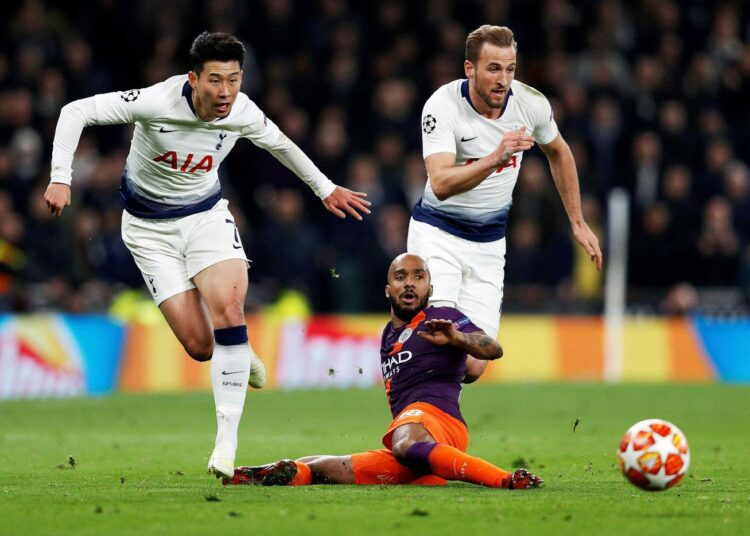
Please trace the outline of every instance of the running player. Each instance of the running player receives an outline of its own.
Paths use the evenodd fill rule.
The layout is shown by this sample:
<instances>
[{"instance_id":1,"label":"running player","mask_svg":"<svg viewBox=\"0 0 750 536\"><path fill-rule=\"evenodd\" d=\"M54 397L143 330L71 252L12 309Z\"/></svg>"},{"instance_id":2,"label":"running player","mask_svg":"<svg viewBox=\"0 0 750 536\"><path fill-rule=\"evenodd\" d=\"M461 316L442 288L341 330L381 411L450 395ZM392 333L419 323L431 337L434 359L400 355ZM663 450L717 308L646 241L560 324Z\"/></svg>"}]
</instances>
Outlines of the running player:
<instances>
[{"instance_id":1,"label":"running player","mask_svg":"<svg viewBox=\"0 0 750 536\"><path fill-rule=\"evenodd\" d=\"M539 91L515 80L517 44L510 28L484 25L469 34L466 41L464 69L467 79L453 81L439 88L426 102L422 113L423 151L428 178L423 196L414 208L409 228L407 250L425 259L431 270L435 291L430 303L458 308L491 337L497 337L502 299L506 247L505 229L523 154L537 142L547 157L554 181L567 213L575 238L601 270L602 255L597 238L585 222L582 214L578 178L572 153L557 128L549 102ZM468 359L467 382L477 379L485 369L487 361Z\"/></svg>"},{"instance_id":2,"label":"running player","mask_svg":"<svg viewBox=\"0 0 750 536\"><path fill-rule=\"evenodd\" d=\"M240 89L244 48L237 38L229 34L204 32L195 39L190 50L191 71L146 88L102 94L69 103L62 109L55 133L52 158L51 180L44 197L52 213L58 216L71 201L72 161L84 126L135 123L134 133L119 192L123 205L122 238L131 252L157 305L188 354L198 361L211 360L211 378L219 430L207 468L218 476L233 475L238 428L248 384L261 388L265 381L265 369L249 344L246 331L244 306L248 283L248 261L219 180L218 167L240 137L268 151L312 188L327 210L342 218L348 213L360 221L360 212L369 213L365 193L353 192L332 183Z\"/></svg>"},{"instance_id":3,"label":"running player","mask_svg":"<svg viewBox=\"0 0 750 536\"><path fill-rule=\"evenodd\" d=\"M482 360L492 360L502 357L502 348L494 338L487 335L462 313L454 308L427 306L432 290L429 268L419 256L403 253L390 264L385 294L391 305L391 320L384 329L381 350L381 365L388 402L394 419L382 440L386 448L345 456L310 456L295 461L285 460L262 466L237 468L232 479L224 479L224 484L303 485L319 483L374 484L444 484L446 480L459 480L493 488L523 489L541 486L542 480L523 469L507 472L481 459L466 454L468 443L468 431L459 407L459 397L466 368L465 363L467 352Z\"/></svg>"}]
</instances>

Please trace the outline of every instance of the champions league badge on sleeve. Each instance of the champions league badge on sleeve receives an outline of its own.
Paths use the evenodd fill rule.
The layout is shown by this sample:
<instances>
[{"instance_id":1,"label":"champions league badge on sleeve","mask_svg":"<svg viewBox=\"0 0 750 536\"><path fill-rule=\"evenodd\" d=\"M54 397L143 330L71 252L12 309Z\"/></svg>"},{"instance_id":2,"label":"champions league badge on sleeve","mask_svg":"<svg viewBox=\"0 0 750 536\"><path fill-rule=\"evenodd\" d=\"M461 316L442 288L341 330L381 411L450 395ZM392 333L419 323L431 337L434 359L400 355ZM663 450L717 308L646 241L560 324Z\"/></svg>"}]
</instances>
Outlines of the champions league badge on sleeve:
<instances>
[{"instance_id":1,"label":"champions league badge on sleeve","mask_svg":"<svg viewBox=\"0 0 750 536\"><path fill-rule=\"evenodd\" d=\"M435 130L437 121L433 115L429 114L423 118L422 122L422 126L423 130L426 134L430 134Z\"/></svg>"},{"instance_id":2,"label":"champions league badge on sleeve","mask_svg":"<svg viewBox=\"0 0 750 536\"><path fill-rule=\"evenodd\" d=\"M136 89L132 90L125 91L120 93L120 98L126 102L133 102L139 97L140 93L140 89Z\"/></svg>"},{"instance_id":3,"label":"champions league badge on sleeve","mask_svg":"<svg viewBox=\"0 0 750 536\"><path fill-rule=\"evenodd\" d=\"M411 336L413 332L413 328L409 327L407 327L398 338L398 343L403 343L408 340Z\"/></svg>"}]
</instances>

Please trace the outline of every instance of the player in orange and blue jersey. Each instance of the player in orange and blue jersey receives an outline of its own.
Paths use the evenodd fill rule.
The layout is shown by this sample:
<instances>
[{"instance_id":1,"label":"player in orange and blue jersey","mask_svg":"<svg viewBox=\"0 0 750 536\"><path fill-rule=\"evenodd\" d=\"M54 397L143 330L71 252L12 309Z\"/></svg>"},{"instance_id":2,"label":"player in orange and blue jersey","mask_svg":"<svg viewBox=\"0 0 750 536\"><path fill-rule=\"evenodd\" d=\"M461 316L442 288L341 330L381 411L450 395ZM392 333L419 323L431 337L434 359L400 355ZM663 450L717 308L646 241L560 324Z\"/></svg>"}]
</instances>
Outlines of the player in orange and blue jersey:
<instances>
[{"instance_id":1,"label":"player in orange and blue jersey","mask_svg":"<svg viewBox=\"0 0 750 536\"><path fill-rule=\"evenodd\" d=\"M224 484L300 485L321 483L442 485L448 480L458 480L495 488L522 489L539 487L543 480L522 468L510 473L483 460L466 454L468 443L468 430L460 411L458 401L466 368L466 353L479 359L490 360L500 358L503 352L500 344L471 322L463 313L451 307L427 307L432 290L429 269L421 257L405 253L394 260L389 269L385 294L391 305L391 320L384 329L381 350L381 364L388 401L394 419L383 437L384 448L346 456L308 456L295 461L283 460L262 466L236 468L233 478L224 478Z\"/></svg>"}]
</instances>

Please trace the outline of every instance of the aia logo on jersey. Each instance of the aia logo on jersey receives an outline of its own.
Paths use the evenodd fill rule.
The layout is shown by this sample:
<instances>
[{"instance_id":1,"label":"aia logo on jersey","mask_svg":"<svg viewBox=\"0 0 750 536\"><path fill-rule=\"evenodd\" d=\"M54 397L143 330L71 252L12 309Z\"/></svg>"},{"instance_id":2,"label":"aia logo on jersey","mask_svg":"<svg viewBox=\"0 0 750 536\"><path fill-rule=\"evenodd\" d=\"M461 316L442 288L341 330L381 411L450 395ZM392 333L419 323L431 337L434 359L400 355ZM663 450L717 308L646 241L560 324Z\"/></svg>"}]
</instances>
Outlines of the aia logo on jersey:
<instances>
[{"instance_id":1,"label":"aia logo on jersey","mask_svg":"<svg viewBox=\"0 0 750 536\"><path fill-rule=\"evenodd\" d=\"M518 160L516 155L512 155L509 159L504 166L499 166L501 167L496 168L495 173L499 173L508 168L518 168L517 160ZM469 165L478 160L479 159L468 159L464 165Z\"/></svg>"},{"instance_id":2,"label":"aia logo on jersey","mask_svg":"<svg viewBox=\"0 0 750 536\"><path fill-rule=\"evenodd\" d=\"M174 151L168 151L162 155L154 158L154 162L163 162L170 166L174 170L178 169L183 172L194 173L202 170L207 173L212 169L213 163L213 159L211 155L207 155L201 158L197 163L193 164L194 160L198 160L193 153L188 153L184 161L180 162L177 153Z\"/></svg>"}]
</instances>

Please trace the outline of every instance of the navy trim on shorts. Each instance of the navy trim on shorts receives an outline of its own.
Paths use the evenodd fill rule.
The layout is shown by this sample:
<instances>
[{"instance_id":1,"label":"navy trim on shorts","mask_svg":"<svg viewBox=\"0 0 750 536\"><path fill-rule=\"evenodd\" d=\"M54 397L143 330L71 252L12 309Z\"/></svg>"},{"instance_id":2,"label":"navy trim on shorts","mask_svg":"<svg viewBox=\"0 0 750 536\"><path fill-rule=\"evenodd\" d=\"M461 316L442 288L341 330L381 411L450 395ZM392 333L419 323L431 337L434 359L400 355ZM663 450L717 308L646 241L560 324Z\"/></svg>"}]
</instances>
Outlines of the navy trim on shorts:
<instances>
[{"instance_id":1,"label":"navy trim on shorts","mask_svg":"<svg viewBox=\"0 0 750 536\"><path fill-rule=\"evenodd\" d=\"M245 325L231 327L218 329L214 330L214 337L216 344L224 346L229 346L245 344L248 342L247 329Z\"/></svg>"},{"instance_id":2,"label":"navy trim on shorts","mask_svg":"<svg viewBox=\"0 0 750 536\"><path fill-rule=\"evenodd\" d=\"M435 208L426 206L421 198L414 206L412 217L416 220L436 227L450 234L466 240L485 243L503 239L505 235L509 212L509 206L500 211L490 220L486 222L473 222L463 218L445 213Z\"/></svg>"},{"instance_id":3,"label":"navy trim on shorts","mask_svg":"<svg viewBox=\"0 0 750 536\"><path fill-rule=\"evenodd\" d=\"M120 201L124 209L129 213L134 216L146 219L170 219L183 217L207 211L213 208L223 198L223 189L220 187L218 192L205 199L189 205L168 205L151 200L137 193L130 187L127 177L123 175L119 192Z\"/></svg>"}]
</instances>

